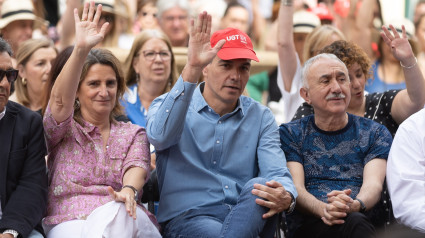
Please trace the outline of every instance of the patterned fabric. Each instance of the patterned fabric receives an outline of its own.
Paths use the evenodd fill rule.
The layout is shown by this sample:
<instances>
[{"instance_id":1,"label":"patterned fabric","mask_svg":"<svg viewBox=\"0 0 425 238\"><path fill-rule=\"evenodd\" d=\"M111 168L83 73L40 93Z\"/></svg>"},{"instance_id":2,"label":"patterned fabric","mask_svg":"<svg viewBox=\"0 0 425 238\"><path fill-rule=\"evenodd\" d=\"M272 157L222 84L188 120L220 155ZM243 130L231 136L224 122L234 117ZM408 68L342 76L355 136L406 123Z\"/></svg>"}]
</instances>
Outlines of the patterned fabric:
<instances>
[{"instance_id":1,"label":"patterned fabric","mask_svg":"<svg viewBox=\"0 0 425 238\"><path fill-rule=\"evenodd\" d=\"M385 126L389 130L393 137L394 137L399 125L395 122L391 115L391 109L393 101L395 97L401 90L391 90L383 93L374 93L366 95L365 112L364 117L375 121ZM303 103L298 109L292 121L302 118L309 115L314 114L313 108L307 103Z\"/></svg>"},{"instance_id":2,"label":"patterned fabric","mask_svg":"<svg viewBox=\"0 0 425 238\"><path fill-rule=\"evenodd\" d=\"M295 161L300 163L304 166L305 180L305 185L308 192L323 202L327 202L327 198L326 194L334 190L338 190L351 189L353 198L357 195L363 182L363 167L371 160L376 158L387 159L392 141L392 138L388 130L383 126L368 119L348 114L349 118L349 122L343 129L332 132L324 131L315 126L313 114L296 121L281 125L280 128L281 147L284 152L288 161Z\"/></svg>"},{"instance_id":3,"label":"patterned fabric","mask_svg":"<svg viewBox=\"0 0 425 238\"><path fill-rule=\"evenodd\" d=\"M48 205L47 216L44 221L45 225L56 224L75 219L84 219L96 208L112 200L106 189L109 185L115 190L120 190L122 186L122 180L125 173L130 167L140 167L149 172L150 157L149 152L149 145L144 128L129 123L115 122L111 123L110 133L106 151L102 150L103 145L99 128L85 121L82 126L74 120L72 115L62 123L57 124L50 111L49 105L43 121L49 154L48 158L49 180Z\"/></svg>"}]
</instances>

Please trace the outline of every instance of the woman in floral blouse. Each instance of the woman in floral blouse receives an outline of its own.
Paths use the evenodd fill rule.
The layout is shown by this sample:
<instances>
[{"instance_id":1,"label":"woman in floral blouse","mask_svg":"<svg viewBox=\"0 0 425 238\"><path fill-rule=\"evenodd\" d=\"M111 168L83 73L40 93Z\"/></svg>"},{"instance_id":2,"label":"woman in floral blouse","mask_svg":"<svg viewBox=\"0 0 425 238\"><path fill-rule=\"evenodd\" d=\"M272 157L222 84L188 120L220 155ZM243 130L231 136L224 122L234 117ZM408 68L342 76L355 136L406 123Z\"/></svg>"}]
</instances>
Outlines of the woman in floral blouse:
<instances>
[{"instance_id":1,"label":"woman in floral blouse","mask_svg":"<svg viewBox=\"0 0 425 238\"><path fill-rule=\"evenodd\" d=\"M59 75L53 87L50 100L44 118L44 124L49 152L48 164L49 170L49 198L47 215L43 222L48 237L160 237L155 220L143 207L137 205L137 194L142 188L149 175L149 165L150 161L149 146L144 128L135 125L115 121L113 118L121 113L119 101L125 90L125 84L118 60L109 51L100 49L91 49L104 38L109 23L105 23L99 30L97 26L101 13L101 4L96 8L93 2L85 4L81 21L75 9L76 40L74 50Z\"/></svg>"}]
</instances>

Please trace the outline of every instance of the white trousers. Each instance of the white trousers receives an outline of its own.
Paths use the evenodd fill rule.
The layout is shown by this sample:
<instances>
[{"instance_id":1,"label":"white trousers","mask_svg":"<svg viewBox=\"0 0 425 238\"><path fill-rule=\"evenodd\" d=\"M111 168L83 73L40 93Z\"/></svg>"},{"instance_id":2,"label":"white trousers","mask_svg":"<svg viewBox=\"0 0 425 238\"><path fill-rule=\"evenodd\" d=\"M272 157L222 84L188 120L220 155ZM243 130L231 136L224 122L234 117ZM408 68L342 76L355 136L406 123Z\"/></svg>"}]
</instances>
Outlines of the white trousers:
<instances>
[{"instance_id":1,"label":"white trousers","mask_svg":"<svg viewBox=\"0 0 425 238\"><path fill-rule=\"evenodd\" d=\"M45 226L45 231L47 234L47 238L74 238L78 237L85 238L108 238L112 237L135 238L147 237L152 238L161 237L160 233L144 211L137 206L137 218L135 221L127 212L124 203L112 201L96 209L88 216L86 220L73 220L61 223L52 227Z\"/></svg>"}]
</instances>

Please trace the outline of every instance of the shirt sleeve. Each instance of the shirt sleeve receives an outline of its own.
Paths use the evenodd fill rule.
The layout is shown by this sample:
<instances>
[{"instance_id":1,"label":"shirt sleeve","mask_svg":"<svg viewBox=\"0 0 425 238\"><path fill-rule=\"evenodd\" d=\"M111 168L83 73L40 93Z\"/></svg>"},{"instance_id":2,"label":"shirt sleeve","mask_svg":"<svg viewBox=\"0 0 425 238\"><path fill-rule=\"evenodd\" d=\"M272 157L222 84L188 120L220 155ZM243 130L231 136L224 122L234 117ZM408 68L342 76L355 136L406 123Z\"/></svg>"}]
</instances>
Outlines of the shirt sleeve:
<instances>
[{"instance_id":1,"label":"shirt sleeve","mask_svg":"<svg viewBox=\"0 0 425 238\"><path fill-rule=\"evenodd\" d=\"M257 149L259 164L260 172L259 176L261 177L273 179L280 183L284 186L285 190L289 191L294 197L298 196L296 190L292 180L292 177L286 165L285 155L279 147L279 136L278 127L270 110L266 110L263 116L262 127L262 131Z\"/></svg>"},{"instance_id":2,"label":"shirt sleeve","mask_svg":"<svg viewBox=\"0 0 425 238\"><path fill-rule=\"evenodd\" d=\"M387 159L389 154L390 149L392 142L392 137L390 133L387 128L382 125L376 123L377 126L378 124L378 128L371 128L372 130L376 130L376 133L374 133L373 143L369 149L364 159L364 164L366 164L373 159L378 158L383 159Z\"/></svg>"},{"instance_id":3,"label":"shirt sleeve","mask_svg":"<svg viewBox=\"0 0 425 238\"><path fill-rule=\"evenodd\" d=\"M43 120L44 129L46 140L48 151L49 152L51 152L54 147L59 144L59 143L66 135L69 130L71 130L71 124L74 113L72 112L70 116L64 121L58 124L51 113L50 104L46 107L46 111Z\"/></svg>"},{"instance_id":4,"label":"shirt sleeve","mask_svg":"<svg viewBox=\"0 0 425 238\"><path fill-rule=\"evenodd\" d=\"M300 90L302 86L302 67L298 55L297 56L297 68L292 82L290 91L289 92L284 89L283 80L281 76L281 69L278 63L277 82L278 86L282 95L282 99L284 102L284 111L285 115L284 118L284 122L289 122L292 118L296 112L298 108L305 100L300 96Z\"/></svg>"},{"instance_id":5,"label":"shirt sleeve","mask_svg":"<svg viewBox=\"0 0 425 238\"><path fill-rule=\"evenodd\" d=\"M280 136L281 148L285 154L287 162L288 161L293 161L298 162L302 164L304 164L301 152L301 146L296 139L296 138L300 138L294 135L295 132L293 131L294 127L292 127L288 124L282 124L279 129Z\"/></svg>"},{"instance_id":6,"label":"shirt sleeve","mask_svg":"<svg viewBox=\"0 0 425 238\"><path fill-rule=\"evenodd\" d=\"M393 145L391 149L387 165L387 183L392 203L395 218L401 223L409 227L425 232L425 219L423 219L425 212L425 195L424 191L425 185L425 178L424 174L425 168L424 136L422 135L414 121L414 120L405 121L399 128L395 137ZM420 130L424 131L422 125Z\"/></svg>"},{"instance_id":7,"label":"shirt sleeve","mask_svg":"<svg viewBox=\"0 0 425 238\"><path fill-rule=\"evenodd\" d=\"M146 130L150 143L152 143L157 151L160 151L168 148L176 144L179 140L183 130L186 116L196 84L184 82L181 75L178 80L170 92L155 99L150 106L148 113Z\"/></svg>"},{"instance_id":8,"label":"shirt sleeve","mask_svg":"<svg viewBox=\"0 0 425 238\"><path fill-rule=\"evenodd\" d=\"M145 178L145 182L147 181L150 175L150 161L151 159L150 154L149 143L147 138L146 133L144 128L140 128L136 133L133 141L130 146L126 157L123 163L121 178L122 182L124 175L127 170L133 167L140 167L144 169L147 173Z\"/></svg>"}]
</instances>

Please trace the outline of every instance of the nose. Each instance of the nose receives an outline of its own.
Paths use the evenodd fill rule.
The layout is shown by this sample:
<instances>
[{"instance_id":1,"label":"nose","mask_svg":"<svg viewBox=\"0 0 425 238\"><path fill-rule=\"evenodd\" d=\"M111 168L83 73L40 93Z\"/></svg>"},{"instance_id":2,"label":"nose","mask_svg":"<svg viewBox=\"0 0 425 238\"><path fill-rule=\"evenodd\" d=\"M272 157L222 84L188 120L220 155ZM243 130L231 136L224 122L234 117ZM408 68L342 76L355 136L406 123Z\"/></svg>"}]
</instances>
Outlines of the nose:
<instances>
[{"instance_id":1,"label":"nose","mask_svg":"<svg viewBox=\"0 0 425 238\"><path fill-rule=\"evenodd\" d=\"M232 69L230 76L231 80L238 81L239 81L241 77L241 73L240 72L236 67L233 71Z\"/></svg>"},{"instance_id":2,"label":"nose","mask_svg":"<svg viewBox=\"0 0 425 238\"><path fill-rule=\"evenodd\" d=\"M49 61L46 65L46 73L49 74L51 70L51 64Z\"/></svg>"},{"instance_id":3,"label":"nose","mask_svg":"<svg viewBox=\"0 0 425 238\"><path fill-rule=\"evenodd\" d=\"M351 88L352 87L354 89L358 89L360 87L360 83L359 80L355 77L350 77Z\"/></svg>"},{"instance_id":4,"label":"nose","mask_svg":"<svg viewBox=\"0 0 425 238\"><path fill-rule=\"evenodd\" d=\"M336 79L332 79L334 80L331 80L330 86L331 88L331 92L336 93L341 93L342 91L340 85Z\"/></svg>"},{"instance_id":5,"label":"nose","mask_svg":"<svg viewBox=\"0 0 425 238\"><path fill-rule=\"evenodd\" d=\"M100 88L99 95L103 97L107 97L108 95L108 91L106 85L102 85Z\"/></svg>"}]
</instances>

